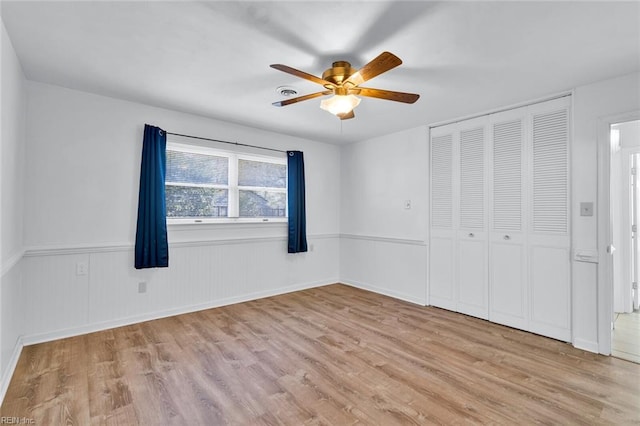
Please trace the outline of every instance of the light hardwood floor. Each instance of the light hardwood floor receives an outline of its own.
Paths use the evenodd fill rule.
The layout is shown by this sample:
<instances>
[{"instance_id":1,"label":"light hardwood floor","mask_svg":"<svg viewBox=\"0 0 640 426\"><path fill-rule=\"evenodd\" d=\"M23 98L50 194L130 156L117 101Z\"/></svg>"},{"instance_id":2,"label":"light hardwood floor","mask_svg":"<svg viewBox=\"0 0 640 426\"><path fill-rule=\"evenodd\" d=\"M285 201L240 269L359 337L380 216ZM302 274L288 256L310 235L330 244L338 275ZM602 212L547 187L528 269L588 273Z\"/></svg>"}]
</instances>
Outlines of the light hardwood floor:
<instances>
[{"instance_id":1,"label":"light hardwood floor","mask_svg":"<svg viewBox=\"0 0 640 426\"><path fill-rule=\"evenodd\" d=\"M634 311L633 313L625 314L616 314L615 325L612 335L612 355L616 357L639 363L640 363L640 311Z\"/></svg>"},{"instance_id":2,"label":"light hardwood floor","mask_svg":"<svg viewBox=\"0 0 640 426\"><path fill-rule=\"evenodd\" d=\"M432 307L423 307L342 285L333 285L25 347L1 409L1 415L32 418L36 425L77 424L160 425L277 424L294 425L403 424L640 424L640 364L581 351L561 342Z\"/></svg>"}]
</instances>

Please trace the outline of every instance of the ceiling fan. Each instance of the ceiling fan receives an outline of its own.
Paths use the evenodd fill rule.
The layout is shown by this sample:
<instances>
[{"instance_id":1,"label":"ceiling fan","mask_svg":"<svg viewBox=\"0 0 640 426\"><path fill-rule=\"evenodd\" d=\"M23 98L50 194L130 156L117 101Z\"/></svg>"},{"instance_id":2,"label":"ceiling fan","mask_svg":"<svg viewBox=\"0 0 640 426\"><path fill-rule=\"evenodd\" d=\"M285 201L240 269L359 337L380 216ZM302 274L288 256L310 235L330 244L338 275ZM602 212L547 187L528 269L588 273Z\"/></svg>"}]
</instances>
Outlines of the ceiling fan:
<instances>
[{"instance_id":1,"label":"ceiling fan","mask_svg":"<svg viewBox=\"0 0 640 426\"><path fill-rule=\"evenodd\" d=\"M419 94L405 93L379 89L360 87L361 84L373 78L402 64L401 59L389 52L385 51L358 70L352 68L350 63L346 61L339 61L333 62L332 67L324 71L321 78L282 64L272 64L271 67L284 72L313 82L322 85L326 90L290 99L274 102L273 105L280 107L319 97L333 94L333 97L321 101L321 108L337 116L342 120L355 118L353 110L360 103L360 99L356 95L412 104L418 100Z\"/></svg>"}]
</instances>

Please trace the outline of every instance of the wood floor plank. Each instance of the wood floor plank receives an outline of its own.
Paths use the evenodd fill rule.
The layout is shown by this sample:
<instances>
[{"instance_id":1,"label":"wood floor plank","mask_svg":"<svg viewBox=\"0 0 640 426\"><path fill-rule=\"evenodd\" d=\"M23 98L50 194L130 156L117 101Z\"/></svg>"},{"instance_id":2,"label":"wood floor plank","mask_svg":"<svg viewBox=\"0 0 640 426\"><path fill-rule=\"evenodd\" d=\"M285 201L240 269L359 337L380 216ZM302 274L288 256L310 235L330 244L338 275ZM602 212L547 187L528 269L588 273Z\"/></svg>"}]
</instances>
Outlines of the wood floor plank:
<instances>
[{"instance_id":1,"label":"wood floor plank","mask_svg":"<svg viewBox=\"0 0 640 426\"><path fill-rule=\"evenodd\" d=\"M342 285L331 285L264 299L162 319L46 343L25 347L0 410L0 416L33 418L36 424L125 425L339 425L362 424L396 425L417 424L640 424L640 365L614 358L588 353L558 341L432 307L424 307Z\"/></svg>"}]
</instances>

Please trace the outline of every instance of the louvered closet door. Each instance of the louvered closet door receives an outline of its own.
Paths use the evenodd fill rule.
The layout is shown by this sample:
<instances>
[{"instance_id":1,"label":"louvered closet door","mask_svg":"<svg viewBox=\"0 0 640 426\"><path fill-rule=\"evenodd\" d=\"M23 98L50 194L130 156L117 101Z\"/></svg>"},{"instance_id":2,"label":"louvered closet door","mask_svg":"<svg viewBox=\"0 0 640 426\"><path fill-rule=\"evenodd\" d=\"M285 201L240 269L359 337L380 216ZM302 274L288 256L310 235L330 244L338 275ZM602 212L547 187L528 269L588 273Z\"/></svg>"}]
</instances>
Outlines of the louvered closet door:
<instances>
[{"instance_id":1,"label":"louvered closet door","mask_svg":"<svg viewBox=\"0 0 640 426\"><path fill-rule=\"evenodd\" d=\"M430 201L431 210L430 215L431 222L430 227L429 300L432 305L452 310L456 310L455 271L455 265L454 194L454 179L455 175L453 158L457 150L457 137L454 133L454 126L444 126L431 130L431 145L430 154L431 158Z\"/></svg>"},{"instance_id":2,"label":"louvered closet door","mask_svg":"<svg viewBox=\"0 0 640 426\"><path fill-rule=\"evenodd\" d=\"M458 273L457 282L457 310L465 314L488 319L487 254L486 210L486 153L485 118L466 121L459 131L459 212L459 216L457 236L457 269Z\"/></svg>"},{"instance_id":3,"label":"louvered closet door","mask_svg":"<svg viewBox=\"0 0 640 426\"><path fill-rule=\"evenodd\" d=\"M571 339L570 320L570 247L569 224L569 129L569 100L565 98L535 106L530 112L531 137L530 156L531 179L529 189L530 217L529 247L530 273L529 277L530 289L529 303L530 315L530 331L567 341Z\"/></svg>"},{"instance_id":4,"label":"louvered closet door","mask_svg":"<svg viewBox=\"0 0 640 426\"><path fill-rule=\"evenodd\" d=\"M491 125L491 197L489 289L490 301L490 312L489 317L491 321L523 329L528 329L527 298L527 267L524 212L526 182L524 156L526 107L501 114Z\"/></svg>"}]
</instances>

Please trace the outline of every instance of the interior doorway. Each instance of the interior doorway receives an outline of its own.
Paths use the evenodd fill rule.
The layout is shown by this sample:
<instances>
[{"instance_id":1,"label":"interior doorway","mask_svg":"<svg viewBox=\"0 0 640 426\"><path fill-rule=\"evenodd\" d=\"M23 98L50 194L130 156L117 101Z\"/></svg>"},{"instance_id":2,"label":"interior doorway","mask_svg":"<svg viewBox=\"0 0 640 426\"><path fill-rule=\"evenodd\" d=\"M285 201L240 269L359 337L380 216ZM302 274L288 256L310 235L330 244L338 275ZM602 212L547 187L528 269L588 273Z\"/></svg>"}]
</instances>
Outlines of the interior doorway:
<instances>
[{"instance_id":1,"label":"interior doorway","mask_svg":"<svg viewBox=\"0 0 640 426\"><path fill-rule=\"evenodd\" d=\"M640 120L632 120L610 125L611 154L610 183L610 213L613 254L612 264L613 268L613 328L611 336L611 354L617 357L640 363L640 318L638 286L640 279L640 233Z\"/></svg>"}]
</instances>

